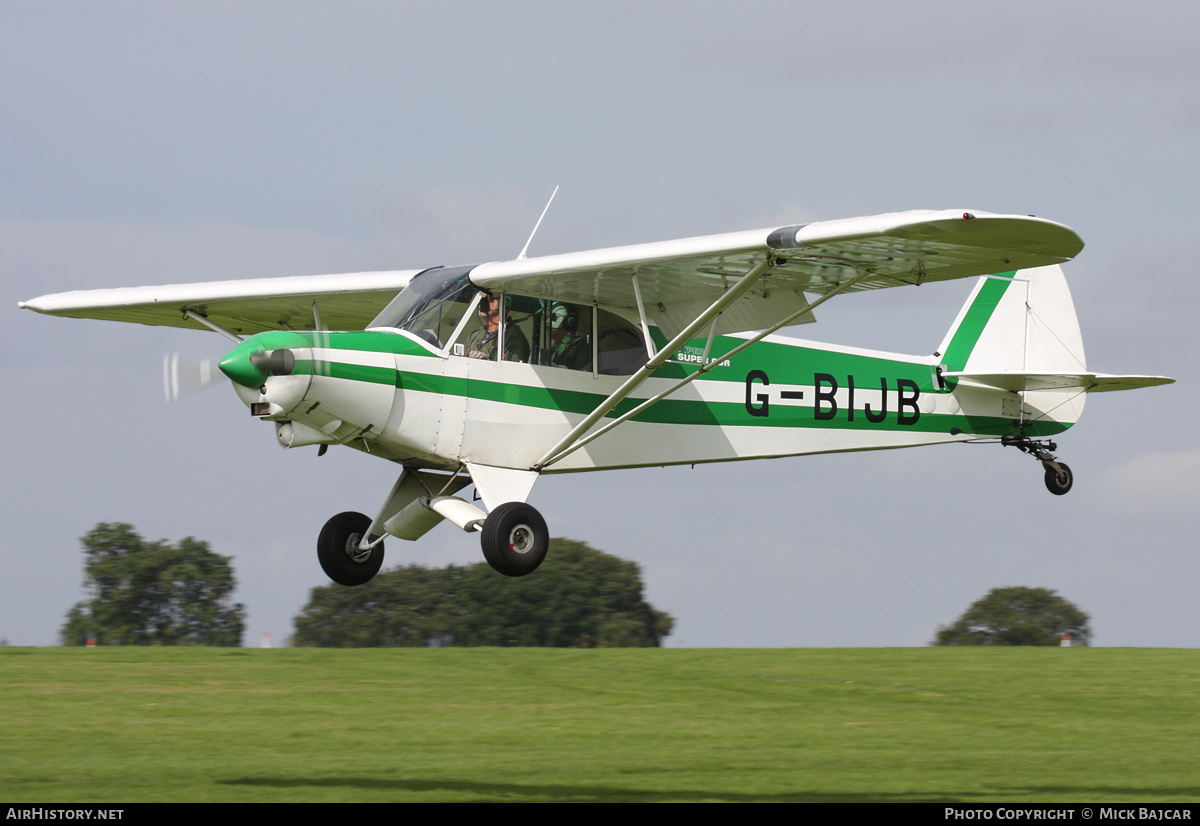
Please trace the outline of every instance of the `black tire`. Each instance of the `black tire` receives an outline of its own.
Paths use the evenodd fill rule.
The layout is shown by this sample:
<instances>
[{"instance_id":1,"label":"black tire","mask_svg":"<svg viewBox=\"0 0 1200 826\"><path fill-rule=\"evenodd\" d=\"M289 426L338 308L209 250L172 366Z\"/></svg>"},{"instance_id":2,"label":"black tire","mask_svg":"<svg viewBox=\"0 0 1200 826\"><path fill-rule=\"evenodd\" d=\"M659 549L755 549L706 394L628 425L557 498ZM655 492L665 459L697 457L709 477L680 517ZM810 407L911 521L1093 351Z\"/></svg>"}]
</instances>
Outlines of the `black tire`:
<instances>
[{"instance_id":1,"label":"black tire","mask_svg":"<svg viewBox=\"0 0 1200 826\"><path fill-rule=\"evenodd\" d=\"M1073 482L1073 475L1070 469L1066 464L1059 462L1058 465L1061 470L1061 475L1055 470L1053 466L1047 465L1044 478L1047 489L1054 495L1062 495L1067 493L1071 489Z\"/></svg>"},{"instance_id":2,"label":"black tire","mask_svg":"<svg viewBox=\"0 0 1200 826\"><path fill-rule=\"evenodd\" d=\"M318 557L322 568L328 577L336 583L347 586L361 585L372 579L381 568L384 555L384 547L382 541L367 552L360 552L357 547L363 535L370 528L371 520L364 515L356 512L345 512L332 517L323 527L318 540Z\"/></svg>"},{"instance_id":3,"label":"black tire","mask_svg":"<svg viewBox=\"0 0 1200 826\"><path fill-rule=\"evenodd\" d=\"M485 558L496 571L506 576L514 577L525 576L538 568L547 554L549 543L548 528L543 518L537 510L527 504L518 502L508 502L497 507L485 519L481 536L481 542Z\"/></svg>"}]
</instances>

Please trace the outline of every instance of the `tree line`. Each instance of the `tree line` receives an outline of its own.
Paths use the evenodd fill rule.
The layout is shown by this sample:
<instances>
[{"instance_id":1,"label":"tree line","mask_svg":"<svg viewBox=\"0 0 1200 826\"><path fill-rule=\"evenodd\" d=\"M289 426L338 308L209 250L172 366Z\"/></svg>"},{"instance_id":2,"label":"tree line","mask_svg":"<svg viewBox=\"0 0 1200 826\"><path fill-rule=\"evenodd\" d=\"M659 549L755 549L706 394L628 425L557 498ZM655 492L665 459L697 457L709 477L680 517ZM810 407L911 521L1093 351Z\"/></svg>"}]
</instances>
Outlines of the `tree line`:
<instances>
[{"instance_id":1,"label":"tree line","mask_svg":"<svg viewBox=\"0 0 1200 826\"><path fill-rule=\"evenodd\" d=\"M594 647L658 646L670 632L675 620L645 602L640 567L571 540L552 539L551 551L553 562L533 577L515 579L499 576L485 563L434 569L411 566L382 573L369 583L353 589L331 584L313 589L309 602L296 619L296 646L357 647L452 645ZM212 552L207 543L188 537L177 543L147 541L126 523L100 523L83 538L85 587L90 596L70 609L60 635L64 645L84 645L89 639L100 645L240 645L245 626L246 606L231 601L236 582L230 558Z\"/></svg>"},{"instance_id":2,"label":"tree line","mask_svg":"<svg viewBox=\"0 0 1200 826\"><path fill-rule=\"evenodd\" d=\"M452 646L657 647L673 629L674 619L645 601L640 567L570 539L551 539L550 563L528 578L499 577L486 563L442 568L404 567L381 573L366 585L350 588L332 584L315 588L295 622L294 643L299 646L352 647ZM188 537L176 544L146 541L127 523L100 523L83 538L85 585L90 597L70 608L60 634L65 645L81 645L90 639L101 645L240 645L245 626L246 606L231 602L236 583L230 558L212 552L207 543ZM1070 634L1074 645L1088 645L1091 635L1087 614L1052 590L1041 588L994 588L951 625L939 627L933 645L1058 645L1063 634Z\"/></svg>"},{"instance_id":3,"label":"tree line","mask_svg":"<svg viewBox=\"0 0 1200 826\"><path fill-rule=\"evenodd\" d=\"M442 568L404 567L381 573L367 584L353 588L332 585L313 588L310 600L295 621L294 645L337 647L480 646L607 647L658 647L673 628L674 619L645 602L640 567L570 539L552 538L547 563L533 576L517 578L500 577L485 563Z\"/></svg>"}]
</instances>

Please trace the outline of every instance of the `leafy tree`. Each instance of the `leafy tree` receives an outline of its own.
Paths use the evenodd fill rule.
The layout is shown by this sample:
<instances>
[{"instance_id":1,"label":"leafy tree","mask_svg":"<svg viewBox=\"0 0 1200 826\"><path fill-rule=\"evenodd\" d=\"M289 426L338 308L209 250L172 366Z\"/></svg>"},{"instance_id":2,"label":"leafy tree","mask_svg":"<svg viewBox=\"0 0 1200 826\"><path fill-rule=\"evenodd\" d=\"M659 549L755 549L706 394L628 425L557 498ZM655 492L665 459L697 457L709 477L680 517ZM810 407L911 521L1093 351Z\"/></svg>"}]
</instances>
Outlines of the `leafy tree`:
<instances>
[{"instance_id":1,"label":"leafy tree","mask_svg":"<svg viewBox=\"0 0 1200 826\"><path fill-rule=\"evenodd\" d=\"M1050 590L1042 588L1010 587L994 589L975 603L953 625L940 627L932 644L945 646L962 645L1033 645L1044 646L1059 645L1062 634L1071 634L1072 644L1087 645L1091 635L1087 615L1072 603Z\"/></svg>"},{"instance_id":2,"label":"leafy tree","mask_svg":"<svg viewBox=\"0 0 1200 826\"><path fill-rule=\"evenodd\" d=\"M228 604L236 583L229 559L212 552L207 543L187 537L174 546L164 541L146 542L126 523L99 524L82 539L85 555L85 585L92 597L69 610L61 635L65 645L82 645L92 633L98 644L144 645L200 644L222 646L239 646L244 628L245 607L241 604Z\"/></svg>"},{"instance_id":3,"label":"leafy tree","mask_svg":"<svg viewBox=\"0 0 1200 826\"><path fill-rule=\"evenodd\" d=\"M299 646L350 647L409 647L436 644L457 629L462 608L456 600L452 572L459 569L429 569L414 565L380 573L367 583L351 588L332 584L313 589L309 601L295 621L294 645Z\"/></svg>"},{"instance_id":4,"label":"leafy tree","mask_svg":"<svg viewBox=\"0 0 1200 826\"><path fill-rule=\"evenodd\" d=\"M377 647L444 645L468 646L655 647L670 633L674 619L645 602L639 566L590 548L582 542L552 538L548 561L531 577L509 578L498 575L485 563L434 569L411 566L383 572L363 586L349 588L333 585L314 588L309 602L296 619L296 646Z\"/></svg>"}]
</instances>

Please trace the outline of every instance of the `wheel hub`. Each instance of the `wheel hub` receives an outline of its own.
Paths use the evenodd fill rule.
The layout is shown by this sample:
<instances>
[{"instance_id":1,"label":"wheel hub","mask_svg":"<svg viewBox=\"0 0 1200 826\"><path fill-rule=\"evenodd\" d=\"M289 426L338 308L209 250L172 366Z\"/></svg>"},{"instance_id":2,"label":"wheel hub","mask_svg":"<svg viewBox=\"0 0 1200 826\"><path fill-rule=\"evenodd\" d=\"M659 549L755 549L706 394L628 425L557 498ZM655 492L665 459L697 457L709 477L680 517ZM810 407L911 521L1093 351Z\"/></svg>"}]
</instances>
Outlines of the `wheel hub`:
<instances>
[{"instance_id":1,"label":"wheel hub","mask_svg":"<svg viewBox=\"0 0 1200 826\"><path fill-rule=\"evenodd\" d=\"M534 533L528 526L522 525L517 525L511 532L509 538L509 545L510 549L517 553L522 554L528 553L533 547L534 543Z\"/></svg>"},{"instance_id":2,"label":"wheel hub","mask_svg":"<svg viewBox=\"0 0 1200 826\"><path fill-rule=\"evenodd\" d=\"M347 538L345 546L345 553L353 562L360 563L366 562L371 557L372 549L360 550L359 545L363 535L356 533L351 533Z\"/></svg>"}]
</instances>

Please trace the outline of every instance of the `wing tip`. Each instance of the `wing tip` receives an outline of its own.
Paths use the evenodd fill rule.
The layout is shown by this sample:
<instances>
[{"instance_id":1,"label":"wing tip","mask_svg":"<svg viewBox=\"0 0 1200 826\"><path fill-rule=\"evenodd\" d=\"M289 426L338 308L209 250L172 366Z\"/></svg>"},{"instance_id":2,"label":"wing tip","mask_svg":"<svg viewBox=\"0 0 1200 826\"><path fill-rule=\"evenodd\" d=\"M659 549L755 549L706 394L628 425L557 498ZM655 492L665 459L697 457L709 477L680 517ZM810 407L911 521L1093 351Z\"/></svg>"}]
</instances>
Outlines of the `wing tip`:
<instances>
[{"instance_id":1,"label":"wing tip","mask_svg":"<svg viewBox=\"0 0 1200 826\"><path fill-rule=\"evenodd\" d=\"M44 314L50 314L51 311L42 303L42 297L31 299L27 301L17 301L18 309L28 310Z\"/></svg>"}]
</instances>

